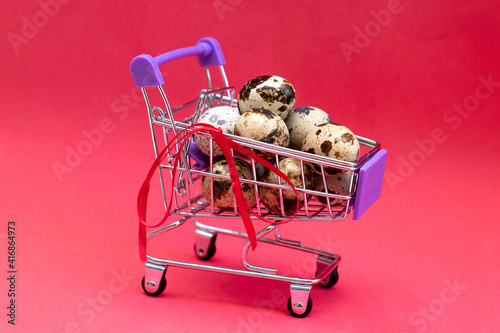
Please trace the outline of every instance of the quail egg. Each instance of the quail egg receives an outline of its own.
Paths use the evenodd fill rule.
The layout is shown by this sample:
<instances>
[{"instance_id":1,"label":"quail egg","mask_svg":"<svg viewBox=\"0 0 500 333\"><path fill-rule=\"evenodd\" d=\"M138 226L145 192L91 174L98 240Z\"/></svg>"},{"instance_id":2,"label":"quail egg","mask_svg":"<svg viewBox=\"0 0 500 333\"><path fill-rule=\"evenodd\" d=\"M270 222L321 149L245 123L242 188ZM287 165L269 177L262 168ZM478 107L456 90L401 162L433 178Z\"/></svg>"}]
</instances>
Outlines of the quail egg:
<instances>
[{"instance_id":1,"label":"quail egg","mask_svg":"<svg viewBox=\"0 0 500 333\"><path fill-rule=\"evenodd\" d=\"M292 110L296 100L296 96L294 88L291 83L282 77L271 75L267 75L257 77L247 82L240 91L238 97L238 106L241 114L251 109L258 108L264 108L278 115L283 119L287 118L288 113Z\"/></svg>"},{"instance_id":2,"label":"quail egg","mask_svg":"<svg viewBox=\"0 0 500 333\"><path fill-rule=\"evenodd\" d=\"M313 174L304 163L304 185L302 179L301 164L299 160L287 157L279 160L279 168L290 180L296 189L304 188L303 185L308 189L313 188L314 180ZM259 186L259 199L270 212L274 214L281 214L280 193L279 189L277 188L265 186ZM293 190L282 190L283 206L285 215L293 215L297 209L297 195L299 200L299 205L302 206L305 193L298 191L296 196ZM262 177L261 181L272 184L278 184L278 177L275 173L268 169ZM289 187L288 183L282 179L281 184Z\"/></svg>"},{"instance_id":3,"label":"quail egg","mask_svg":"<svg viewBox=\"0 0 500 333\"><path fill-rule=\"evenodd\" d=\"M207 201L211 203L212 197L214 200L214 206L222 210L234 210L234 200L232 183L230 179L217 178L216 175L221 175L230 176L228 164L226 159L221 159L213 164L213 196L211 194L211 176L203 176L201 183L202 187L202 192ZM253 180L252 166L247 162L236 158L234 159L238 173L240 179L244 179ZM256 195L254 185L248 183L240 182L244 197L249 206L253 206L256 202Z\"/></svg>"},{"instance_id":4,"label":"quail egg","mask_svg":"<svg viewBox=\"0 0 500 333\"><path fill-rule=\"evenodd\" d=\"M294 109L290 112L285 120L290 136L290 148L301 150L303 141L305 137L311 129L318 125L326 123L332 123L330 116L324 111L318 108L310 106L303 106Z\"/></svg>"},{"instance_id":5,"label":"quail egg","mask_svg":"<svg viewBox=\"0 0 500 333\"><path fill-rule=\"evenodd\" d=\"M329 194L334 194L346 196L349 196L349 190L351 179L353 175L352 171L347 171L343 173L333 176L325 177L327 188ZM315 179L315 184L314 189L319 192L325 192L325 184L321 176ZM345 199L335 198L330 198L330 205L338 205L345 206L347 202ZM328 199L324 196L319 196L318 194L317 198L321 203L326 204Z\"/></svg>"},{"instance_id":6,"label":"quail egg","mask_svg":"<svg viewBox=\"0 0 500 333\"><path fill-rule=\"evenodd\" d=\"M255 140L283 147L288 147L289 143L289 132L284 121L277 115L266 109L251 109L240 116L235 125L234 131L236 135ZM257 153L264 158L269 159L275 156L273 153L262 151L258 151Z\"/></svg>"},{"instance_id":7,"label":"quail egg","mask_svg":"<svg viewBox=\"0 0 500 333\"><path fill-rule=\"evenodd\" d=\"M220 127L224 133L233 134L235 125L240 115L237 108L225 105L223 106L217 106L209 109L202 113L197 122L198 123L203 123L210 124L216 127ZM206 155L210 155L210 144L211 138L196 134L194 136L194 140L201 151ZM213 157L219 156L223 155L222 150L214 140L212 146Z\"/></svg>"},{"instance_id":8,"label":"quail egg","mask_svg":"<svg viewBox=\"0 0 500 333\"><path fill-rule=\"evenodd\" d=\"M350 162L356 162L358 159L360 151L360 146L355 134L343 125L326 123L316 126L308 133L304 139L302 147L302 151L333 158L338 160ZM330 167L325 167L325 175L335 175L343 172L342 170ZM321 174L321 170L320 166L316 164L312 164L311 166L316 173Z\"/></svg>"}]
</instances>

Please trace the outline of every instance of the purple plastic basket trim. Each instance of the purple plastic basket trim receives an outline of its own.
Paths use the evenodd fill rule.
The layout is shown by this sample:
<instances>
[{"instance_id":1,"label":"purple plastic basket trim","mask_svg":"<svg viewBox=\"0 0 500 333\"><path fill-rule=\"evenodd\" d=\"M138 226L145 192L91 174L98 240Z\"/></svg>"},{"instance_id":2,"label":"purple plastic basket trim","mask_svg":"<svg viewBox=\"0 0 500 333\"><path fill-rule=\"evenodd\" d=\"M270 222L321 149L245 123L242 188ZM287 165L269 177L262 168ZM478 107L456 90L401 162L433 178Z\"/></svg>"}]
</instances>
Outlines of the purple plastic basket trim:
<instances>
[{"instance_id":1,"label":"purple plastic basket trim","mask_svg":"<svg viewBox=\"0 0 500 333\"><path fill-rule=\"evenodd\" d=\"M188 56L197 55L199 60L200 66L216 66L225 64L225 60L220 45L216 39L210 37L206 37L199 40L196 46L188 47L171 51L155 57L145 54L140 55L134 58L130 64L130 69L134 82L137 87L154 87L162 85L165 83L161 72L158 66L170 61Z\"/></svg>"},{"instance_id":2,"label":"purple plastic basket trim","mask_svg":"<svg viewBox=\"0 0 500 333\"><path fill-rule=\"evenodd\" d=\"M367 209L380 197L386 161L387 155L387 150L381 149L368 161L360 168L356 195L354 204L353 219L358 220Z\"/></svg>"},{"instance_id":3,"label":"purple plastic basket trim","mask_svg":"<svg viewBox=\"0 0 500 333\"><path fill-rule=\"evenodd\" d=\"M194 141L190 144L188 151L188 156L190 156L196 163L190 167L192 168L199 171L204 170L209 163L209 156L203 153L199 148Z\"/></svg>"}]
</instances>

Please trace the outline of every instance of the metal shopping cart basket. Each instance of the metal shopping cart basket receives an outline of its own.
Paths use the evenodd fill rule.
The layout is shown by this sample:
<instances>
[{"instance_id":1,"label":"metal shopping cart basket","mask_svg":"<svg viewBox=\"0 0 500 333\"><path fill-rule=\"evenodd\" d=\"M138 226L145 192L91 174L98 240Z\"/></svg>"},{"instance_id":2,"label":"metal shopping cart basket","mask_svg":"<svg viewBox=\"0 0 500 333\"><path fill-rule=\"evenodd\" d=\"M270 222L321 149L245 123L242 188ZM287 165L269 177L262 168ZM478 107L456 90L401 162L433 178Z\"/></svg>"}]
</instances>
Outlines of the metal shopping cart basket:
<instances>
[{"instance_id":1,"label":"metal shopping cart basket","mask_svg":"<svg viewBox=\"0 0 500 333\"><path fill-rule=\"evenodd\" d=\"M146 103L156 160L149 173L149 178L158 171L165 208L168 213L161 224L148 228L141 222L139 230L140 256L145 263L145 275L142 281L142 287L146 294L154 296L161 294L166 286L165 274L168 266L187 268L283 281L290 283L290 296L287 307L291 315L302 318L308 315L312 307L310 294L313 284L329 288L338 282L337 268L341 259L339 255L304 246L300 241L286 239L280 235L280 225L289 219L282 195L280 197L280 212L270 211L260 202L258 193L265 187L277 188L281 194L291 188L287 182L281 180L276 184L265 183L259 180L259 162L234 149L229 150L231 157L245 160L251 165L253 178L239 180L243 184L252 186L256 193L256 204L251 208L256 214L246 214L246 209L235 203L233 211L221 210L214 206L213 183L217 178L231 181L231 177L215 173L213 169L213 155L207 156L200 152L188 131L203 112L212 107L223 105L236 106L235 89L229 85L224 69L225 60L219 44L215 39L208 37L198 41L196 45L168 52L159 56L139 55L131 61L130 70L136 86L141 88ZM302 195L303 203L297 207L293 221L329 221L342 220L351 215L356 221L380 195L387 152L377 142L356 135L362 149L358 162L351 163L269 144L229 134L223 134L224 138L248 150L270 153L277 168L282 158L290 157L300 161L301 176L310 165L316 168L318 181L324 184L322 191L296 185L296 195ZM205 70L208 87L200 92L198 98L172 109L163 88L164 80L159 65L184 57L197 55L199 63ZM278 274L277 269L250 264L248 260L248 250L258 242L280 246L314 255L316 259L316 273L314 277L306 278ZM196 227L195 236L195 256L192 263L153 257L146 252L146 244L153 238L184 225L191 220ZM241 252L242 267L238 269L208 265L199 260L209 261L215 253L216 237L220 234L246 239ZM212 223L221 219L246 220L254 221L265 219L270 222L252 235L246 224L246 232L208 224L202 219L208 219ZM340 194L328 190L326 171L333 168L348 176L348 192ZM145 214L145 199L149 188L143 186L138 201L139 214ZM212 88L211 70L217 67L220 72L222 87ZM211 148L215 143L215 131L203 130L196 133L209 139ZM201 180L208 177L211 183L208 199L201 191ZM185 119L179 121L174 118L174 114L189 114ZM160 105L153 105L151 97L152 93L157 96Z\"/></svg>"}]
</instances>

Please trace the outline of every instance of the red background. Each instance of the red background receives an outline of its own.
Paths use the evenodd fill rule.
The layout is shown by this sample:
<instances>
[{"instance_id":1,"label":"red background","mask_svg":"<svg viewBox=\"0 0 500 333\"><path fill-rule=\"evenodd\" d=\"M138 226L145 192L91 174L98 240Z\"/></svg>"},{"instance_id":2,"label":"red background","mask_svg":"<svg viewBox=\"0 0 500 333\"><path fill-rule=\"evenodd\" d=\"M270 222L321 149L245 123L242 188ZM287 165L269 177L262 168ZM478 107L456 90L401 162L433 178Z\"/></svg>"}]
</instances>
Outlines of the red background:
<instances>
[{"instance_id":1,"label":"red background","mask_svg":"<svg viewBox=\"0 0 500 333\"><path fill-rule=\"evenodd\" d=\"M0 276L0 330L12 332L187 332L191 331L390 332L500 332L499 230L498 188L500 86L482 87L480 77L500 83L498 4L493 1L375 1L229 1L133 1L117 3L73 0L44 10L38 1L4 1L1 10L0 150L1 162L0 216L1 272L7 272L7 221L16 220L16 327L7 324L7 274ZM128 66L133 57L142 53L156 55L177 48L194 45L203 36L217 37L224 51L230 83L239 89L247 79L263 74L275 74L291 80L298 94L297 105L313 105L328 111L335 121L346 125L357 134L377 140L389 153L382 196L357 223L349 219L340 223L293 223L282 229L285 236L301 239L306 246L331 248L342 256L339 284L330 290L313 288L314 309L306 319L293 319L286 310L287 283L172 268L167 273L168 288L158 299L145 296L139 285L145 269L138 259L136 243L137 223L135 200L140 185L154 157L143 101L138 104ZM187 58L163 67L167 94L175 105L195 98L203 80L195 58ZM109 132L70 171L58 176L53 163L65 164L68 149L75 149L104 121ZM180 259L192 260L193 235L191 230L163 246ZM213 264L239 260L239 252L232 242L221 242ZM281 252L262 248L255 253L256 260L278 260ZM378 25L373 15L389 7L394 12ZM290 269L298 271L308 268L308 260L297 257ZM348 44L357 49L347 56L341 49ZM454 104L471 110L460 114L453 112ZM357 32L368 28L365 39ZM162 213L159 204L150 213Z\"/></svg>"}]
</instances>

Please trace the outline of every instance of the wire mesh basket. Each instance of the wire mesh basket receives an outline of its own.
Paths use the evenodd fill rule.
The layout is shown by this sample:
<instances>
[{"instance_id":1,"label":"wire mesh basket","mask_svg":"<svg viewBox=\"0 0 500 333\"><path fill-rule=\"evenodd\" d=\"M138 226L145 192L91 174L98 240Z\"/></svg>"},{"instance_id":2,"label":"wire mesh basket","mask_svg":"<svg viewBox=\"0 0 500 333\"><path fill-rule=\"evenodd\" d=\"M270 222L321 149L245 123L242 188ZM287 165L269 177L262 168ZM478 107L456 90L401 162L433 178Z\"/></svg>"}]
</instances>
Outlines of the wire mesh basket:
<instances>
[{"instance_id":1,"label":"wire mesh basket","mask_svg":"<svg viewBox=\"0 0 500 333\"><path fill-rule=\"evenodd\" d=\"M142 89L147 108L156 160L148 176L158 171L164 204L169 217L177 216L172 223L155 225L148 233L143 222L139 231L141 259L146 261L145 277L142 283L143 290L150 295L158 295L164 291L166 285L165 274L168 266L181 267L285 281L290 283L291 296L288 303L288 310L293 316L304 317L311 311L310 291L314 283L328 288L337 283L340 256L303 246L300 241L284 239L279 232L280 224L290 221L338 221L350 215L357 220L379 198L387 153L378 142L356 135L361 148L360 158L354 163L317 155L246 138L228 133L223 133L224 139L233 146L222 156L214 156L214 149L218 144L213 131L203 129L190 133L202 114L212 108L220 106L236 107L235 89L229 85L223 66L225 61L219 44L214 38L202 38L195 46L168 52L154 58L148 55L141 55L133 59L130 69L136 85ZM248 262L248 252L252 244L250 233L201 223L203 219L242 219L242 212L252 220L265 219L270 224L255 233L254 238L258 241L307 252L317 256L317 271L314 277L307 279L277 274L277 269L253 265ZM208 261L215 253L215 244L218 233L247 239L241 253L242 269L219 267L197 262L182 262L167 258L156 258L147 253L146 244L152 238L181 226L188 221L193 221L197 228L195 250L196 258ZM175 108L171 107L162 86L164 81L158 66L178 58L197 55L200 64L205 70L208 88L201 91L196 99ZM246 204L242 205L233 194L235 183L230 173L231 160L245 171L238 174L238 178ZM211 70L218 67L223 87L212 89ZM209 154L203 154L194 139L197 135L209 144ZM150 95L155 91L161 98L162 105L153 105ZM287 177L277 176L272 170L279 172L284 165L289 165ZM183 120L175 120L174 114L188 114ZM265 161L255 155L266 157Z\"/></svg>"}]
</instances>

